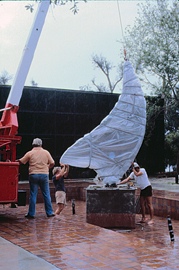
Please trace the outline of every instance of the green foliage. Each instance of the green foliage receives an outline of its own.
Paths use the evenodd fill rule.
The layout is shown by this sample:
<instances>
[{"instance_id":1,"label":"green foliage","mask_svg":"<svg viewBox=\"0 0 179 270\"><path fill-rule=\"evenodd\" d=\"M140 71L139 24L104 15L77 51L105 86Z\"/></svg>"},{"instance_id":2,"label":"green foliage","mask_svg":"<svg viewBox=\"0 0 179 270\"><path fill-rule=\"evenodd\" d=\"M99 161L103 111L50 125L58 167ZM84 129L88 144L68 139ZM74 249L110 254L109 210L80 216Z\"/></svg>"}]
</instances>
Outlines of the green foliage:
<instances>
[{"instance_id":1,"label":"green foliage","mask_svg":"<svg viewBox=\"0 0 179 270\"><path fill-rule=\"evenodd\" d=\"M78 4L77 0L51 0L51 3L54 3L56 5L64 5L69 2L71 2L73 5L71 9L72 10L74 14L78 13L79 8L78 10ZM87 2L87 0L82 0L85 2Z\"/></svg>"},{"instance_id":2,"label":"green foliage","mask_svg":"<svg viewBox=\"0 0 179 270\"><path fill-rule=\"evenodd\" d=\"M167 154L166 158L167 162L166 163L174 165L177 163L177 158L179 146L179 130L178 130L174 132L168 132L170 133L166 134L165 139L165 149Z\"/></svg>"},{"instance_id":3,"label":"green foliage","mask_svg":"<svg viewBox=\"0 0 179 270\"><path fill-rule=\"evenodd\" d=\"M148 2L144 5L140 5L139 17L136 19L134 27L132 29L128 28L126 31L127 34L125 39L127 51L130 59L133 59L137 71L142 74L146 73L153 75L158 83L154 84L150 82L151 87L154 87L157 94L163 94L167 97L172 95L175 99L177 98L176 91L176 86L179 81L179 72L178 74L179 61L179 2L175 0L169 1L165 0L161 0L156 2Z\"/></svg>"},{"instance_id":4,"label":"green foliage","mask_svg":"<svg viewBox=\"0 0 179 270\"><path fill-rule=\"evenodd\" d=\"M71 10L72 10L74 14L78 13L78 4L77 0L50 0L50 3L56 5L64 5L69 2L71 2L73 4ZM25 6L26 10L30 10L28 11L33 12L34 8L32 4L29 4ZM34 0L37 2L44 1L42 0ZM82 0L85 2L87 2L87 0Z\"/></svg>"},{"instance_id":5,"label":"green foliage","mask_svg":"<svg viewBox=\"0 0 179 270\"><path fill-rule=\"evenodd\" d=\"M148 146L149 143L154 131L157 124L156 120L160 118L159 117L163 115L164 111L163 103L163 99L159 96L160 97L150 97L150 96L146 98L146 108L147 116L146 127L146 131L144 139L144 144Z\"/></svg>"},{"instance_id":6,"label":"green foliage","mask_svg":"<svg viewBox=\"0 0 179 270\"><path fill-rule=\"evenodd\" d=\"M179 0L160 0L158 1L148 1L144 4L139 5L140 8L133 28L128 27L126 30L125 43L128 56L133 63L137 72L144 82L153 90L156 95L160 95L164 100L165 131L166 133L166 159L176 159L176 149L175 145L179 146L179 138L178 134L179 130ZM152 128L153 118L158 111L154 103L148 110L147 122L148 128L147 126L148 131Z\"/></svg>"}]
</instances>

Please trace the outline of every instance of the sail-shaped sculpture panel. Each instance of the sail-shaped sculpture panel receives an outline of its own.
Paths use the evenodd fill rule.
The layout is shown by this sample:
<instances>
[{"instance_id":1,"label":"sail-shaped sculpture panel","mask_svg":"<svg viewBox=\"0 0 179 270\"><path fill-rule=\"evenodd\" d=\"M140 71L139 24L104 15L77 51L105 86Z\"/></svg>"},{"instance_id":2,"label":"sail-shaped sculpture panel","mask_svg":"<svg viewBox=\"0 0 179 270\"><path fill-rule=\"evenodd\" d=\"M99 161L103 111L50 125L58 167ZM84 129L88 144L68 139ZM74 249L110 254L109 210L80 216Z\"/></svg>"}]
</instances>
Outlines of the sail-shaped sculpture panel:
<instances>
[{"instance_id":1,"label":"sail-shaped sculpture panel","mask_svg":"<svg viewBox=\"0 0 179 270\"><path fill-rule=\"evenodd\" d=\"M146 120L146 102L141 87L140 82L136 75L130 61L125 61L124 65L123 80L123 86L122 93L114 107L107 117L105 117L97 127L83 137L78 140L70 147L65 151L60 160L60 162L73 166L82 168L86 168L88 167L96 171L97 176L101 178L104 184L108 183L110 184L117 183L133 162L142 144L145 132Z\"/></svg>"}]
</instances>

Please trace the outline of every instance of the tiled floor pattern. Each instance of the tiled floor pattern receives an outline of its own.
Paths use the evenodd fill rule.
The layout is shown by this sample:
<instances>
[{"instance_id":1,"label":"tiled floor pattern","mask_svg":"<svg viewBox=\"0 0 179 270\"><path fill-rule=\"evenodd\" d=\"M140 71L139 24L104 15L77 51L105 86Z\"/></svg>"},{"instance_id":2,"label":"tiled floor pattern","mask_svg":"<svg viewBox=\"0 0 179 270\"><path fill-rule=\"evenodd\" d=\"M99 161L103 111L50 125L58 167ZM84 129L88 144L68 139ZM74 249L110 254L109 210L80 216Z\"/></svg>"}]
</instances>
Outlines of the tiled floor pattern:
<instances>
[{"instance_id":1,"label":"tiled floor pattern","mask_svg":"<svg viewBox=\"0 0 179 270\"><path fill-rule=\"evenodd\" d=\"M28 206L19 207L14 209L8 206L4 207L0 204L0 236L36 256L46 261L62 270L92 270L96 269L107 270L134 269L139 270L143 270L159 269L164 270L179 269L179 221L172 220L172 223L175 237L175 241L171 243L168 228L167 219L155 217L155 225L144 225L146 226L136 225L136 229L130 230L123 230L119 229L111 230L103 228L86 223L86 202L76 201L76 214L73 215L70 201L60 217L47 218L45 214L43 204L38 204L36 216L35 220L28 220L24 218L28 208ZM11 249L7 254L7 260L11 260ZM17 268L14 266L13 270L18 270L24 268ZM136 215L136 222L141 216Z\"/></svg>"}]
</instances>

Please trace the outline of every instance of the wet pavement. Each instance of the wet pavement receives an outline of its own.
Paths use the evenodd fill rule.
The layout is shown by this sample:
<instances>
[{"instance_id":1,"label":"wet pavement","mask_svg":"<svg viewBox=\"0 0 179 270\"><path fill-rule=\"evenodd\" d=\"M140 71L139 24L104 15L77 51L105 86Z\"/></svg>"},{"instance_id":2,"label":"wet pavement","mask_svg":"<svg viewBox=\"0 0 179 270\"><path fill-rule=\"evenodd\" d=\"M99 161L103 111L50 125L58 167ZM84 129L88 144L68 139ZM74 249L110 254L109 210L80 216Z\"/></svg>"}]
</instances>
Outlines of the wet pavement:
<instances>
[{"instance_id":1,"label":"wet pavement","mask_svg":"<svg viewBox=\"0 0 179 270\"><path fill-rule=\"evenodd\" d=\"M179 184L176 184L176 182L175 177L171 177L167 178L168 177L162 178L158 178L152 177L151 176L150 181L152 185L153 189L158 190L164 190L177 193L179 192Z\"/></svg>"},{"instance_id":2,"label":"wet pavement","mask_svg":"<svg viewBox=\"0 0 179 270\"><path fill-rule=\"evenodd\" d=\"M0 264L0 269L27 270L54 270L58 269L67 270L91 270L98 269L105 270L136 269L136 270L143 269L179 269L179 220L172 220L175 241L171 243L168 227L168 223L166 218L155 217L155 225L146 225L136 224L136 228L131 230L113 229L106 229L86 223L86 203L81 201L76 201L75 215L72 214L71 202L70 201L62 213L61 216L49 218L46 217L43 204L37 204L36 218L32 220L25 219L25 215L29 206L23 206L16 208L10 208L9 205L4 206L0 204L0 253L1 257ZM140 219L140 215L136 215L136 223ZM53 206L55 210L55 204Z\"/></svg>"}]
</instances>

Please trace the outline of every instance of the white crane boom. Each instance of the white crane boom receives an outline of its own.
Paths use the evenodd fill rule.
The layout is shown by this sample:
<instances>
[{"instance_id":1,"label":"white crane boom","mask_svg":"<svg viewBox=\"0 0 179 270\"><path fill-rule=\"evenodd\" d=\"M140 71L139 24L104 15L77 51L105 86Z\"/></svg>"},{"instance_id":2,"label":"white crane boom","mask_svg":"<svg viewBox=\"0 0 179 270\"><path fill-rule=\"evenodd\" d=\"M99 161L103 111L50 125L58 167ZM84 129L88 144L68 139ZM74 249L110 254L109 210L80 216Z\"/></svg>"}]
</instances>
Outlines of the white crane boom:
<instances>
[{"instance_id":1,"label":"white crane boom","mask_svg":"<svg viewBox=\"0 0 179 270\"><path fill-rule=\"evenodd\" d=\"M18 106L22 95L22 93L28 72L33 59L34 53L41 33L45 20L48 10L50 4L50 0L42 0L39 4L39 5L34 22L31 29L30 34L26 43L20 63L10 91L6 104L10 105L14 105Z\"/></svg>"}]
</instances>

